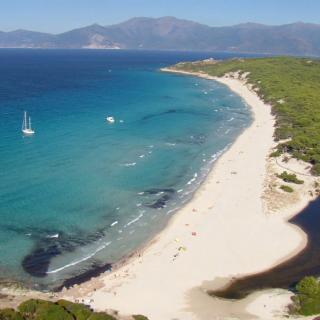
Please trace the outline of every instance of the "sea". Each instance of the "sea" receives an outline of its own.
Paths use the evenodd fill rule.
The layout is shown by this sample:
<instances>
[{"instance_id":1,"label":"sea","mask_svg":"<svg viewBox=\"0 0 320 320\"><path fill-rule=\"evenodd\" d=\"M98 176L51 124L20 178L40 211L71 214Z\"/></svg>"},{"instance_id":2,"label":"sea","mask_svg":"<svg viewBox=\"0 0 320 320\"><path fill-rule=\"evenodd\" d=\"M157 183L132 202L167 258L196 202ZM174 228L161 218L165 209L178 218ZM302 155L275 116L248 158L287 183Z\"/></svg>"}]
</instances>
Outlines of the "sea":
<instances>
[{"instance_id":1,"label":"sea","mask_svg":"<svg viewBox=\"0 0 320 320\"><path fill-rule=\"evenodd\" d=\"M247 104L227 87L217 82L194 77L161 72L160 68L182 61L192 61L208 58L224 59L241 56L236 54L202 52L94 50L0 49L0 282L20 283L25 287L42 290L53 290L62 287L74 279L83 279L96 270L112 270L113 266L143 246L165 227L169 220L192 196L221 155L253 120ZM23 136L21 129L24 110L30 115L35 135ZM110 116L115 118L114 124L105 120Z\"/></svg>"}]
</instances>

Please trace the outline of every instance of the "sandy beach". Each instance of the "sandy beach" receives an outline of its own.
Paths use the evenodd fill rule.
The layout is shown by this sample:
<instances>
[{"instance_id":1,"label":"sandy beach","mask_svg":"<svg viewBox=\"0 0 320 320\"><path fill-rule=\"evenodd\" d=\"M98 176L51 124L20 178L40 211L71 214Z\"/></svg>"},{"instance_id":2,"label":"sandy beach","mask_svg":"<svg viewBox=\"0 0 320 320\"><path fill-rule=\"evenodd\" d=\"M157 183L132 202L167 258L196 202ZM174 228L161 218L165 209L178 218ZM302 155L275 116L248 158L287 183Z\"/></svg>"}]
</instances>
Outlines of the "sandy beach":
<instances>
[{"instance_id":1,"label":"sandy beach","mask_svg":"<svg viewBox=\"0 0 320 320\"><path fill-rule=\"evenodd\" d=\"M105 273L89 282L62 292L63 297L72 300L80 299L91 300L92 307L98 310L116 309L122 314L144 314L152 320L177 319L184 320L207 319L282 319L284 307L290 302L290 294L284 290L271 290L261 293L255 293L240 301L234 302L212 298L205 292L209 289L216 289L227 284L232 278L259 272L268 269L282 261L291 257L304 248L307 242L306 234L286 221L305 207L312 198L307 192L313 178L307 181L298 194L288 195L270 185L278 166L276 162L268 157L275 144L273 139L274 119L271 113L271 107L263 102L242 80L227 77L216 79L203 74L195 74L204 78L216 80L226 85L245 100L252 110L254 121L238 138L234 144L225 152L215 164L212 170L191 201L174 216L166 228L139 254L117 270L111 273ZM299 163L292 163L299 169L303 170Z\"/></svg>"}]
</instances>

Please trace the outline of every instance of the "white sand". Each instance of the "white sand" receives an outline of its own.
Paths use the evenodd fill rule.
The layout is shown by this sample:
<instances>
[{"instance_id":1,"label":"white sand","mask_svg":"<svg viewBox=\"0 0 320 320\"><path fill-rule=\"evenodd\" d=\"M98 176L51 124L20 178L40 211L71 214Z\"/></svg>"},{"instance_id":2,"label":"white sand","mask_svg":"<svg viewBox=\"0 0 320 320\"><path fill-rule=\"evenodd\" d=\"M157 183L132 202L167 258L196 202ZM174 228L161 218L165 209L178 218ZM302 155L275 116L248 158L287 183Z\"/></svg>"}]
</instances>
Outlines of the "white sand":
<instances>
[{"instance_id":1,"label":"white sand","mask_svg":"<svg viewBox=\"0 0 320 320\"><path fill-rule=\"evenodd\" d=\"M211 298L205 293L206 289L219 286L219 280L241 275L253 273L268 269L302 249L306 243L306 237L300 229L287 223L287 219L304 207L310 199L303 197L276 214L269 214L263 200L266 181L266 166L269 153L273 145L274 120L270 112L270 106L263 103L254 92L249 90L241 81L228 78L218 79L246 100L254 115L254 121L218 161L206 180L196 193L192 201L177 213L164 231L160 233L140 257L135 258L115 272L103 274L99 279L63 293L66 298L73 299L80 294L85 299L94 299L92 306L98 310L113 309L118 310L123 314L144 314L152 320L226 319L249 318L276 319L274 308L265 308L261 295L257 294L255 299L249 297L250 303L248 309L255 317L245 315L245 301L235 302L226 302ZM289 301L288 294L275 305L279 308ZM100 283L101 288L92 291L93 286ZM179 251L179 246L187 249ZM196 231L196 236L191 234Z\"/></svg>"}]
</instances>

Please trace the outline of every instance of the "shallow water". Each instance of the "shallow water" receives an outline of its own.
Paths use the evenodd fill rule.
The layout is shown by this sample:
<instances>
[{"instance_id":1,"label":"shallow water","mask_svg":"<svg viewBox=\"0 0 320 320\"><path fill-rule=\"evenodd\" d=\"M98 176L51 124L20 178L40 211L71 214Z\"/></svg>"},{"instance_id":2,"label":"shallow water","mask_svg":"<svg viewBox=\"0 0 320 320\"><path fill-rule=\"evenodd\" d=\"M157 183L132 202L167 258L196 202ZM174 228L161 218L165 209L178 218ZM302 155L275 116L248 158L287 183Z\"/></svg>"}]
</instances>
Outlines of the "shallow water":
<instances>
[{"instance_id":1,"label":"shallow water","mask_svg":"<svg viewBox=\"0 0 320 320\"><path fill-rule=\"evenodd\" d=\"M202 181L217 158L251 121L251 116L246 104L226 87L213 81L159 72L159 68L184 60L195 60L212 56L222 58L228 56L204 53L62 50L0 50L0 219L0 268L2 278L22 281L26 286L47 289L59 286L63 281L116 261L127 255L147 241L166 224L171 215L189 199ZM22 115L25 109L30 113L36 134L31 137L24 137L21 132ZM110 124L104 120L108 116L113 116L117 122Z\"/></svg>"}]
</instances>

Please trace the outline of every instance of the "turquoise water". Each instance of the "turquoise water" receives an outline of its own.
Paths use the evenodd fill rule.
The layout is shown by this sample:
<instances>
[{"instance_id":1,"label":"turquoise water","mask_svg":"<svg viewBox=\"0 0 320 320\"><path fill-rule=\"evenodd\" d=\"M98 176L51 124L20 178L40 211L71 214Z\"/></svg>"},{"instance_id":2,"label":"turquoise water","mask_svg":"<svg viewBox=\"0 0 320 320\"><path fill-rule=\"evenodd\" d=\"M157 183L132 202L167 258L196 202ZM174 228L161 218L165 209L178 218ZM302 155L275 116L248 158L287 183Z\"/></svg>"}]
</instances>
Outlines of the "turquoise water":
<instances>
[{"instance_id":1,"label":"turquoise water","mask_svg":"<svg viewBox=\"0 0 320 320\"><path fill-rule=\"evenodd\" d=\"M0 114L1 118L0 137L0 269L2 278L21 281L27 286L45 289L60 286L65 280L108 263L114 263L142 245L161 229L176 210L188 201L218 157L251 121L251 116L246 104L225 86L212 81L160 72L158 68L183 60L195 60L215 55L204 53L184 53L109 51L0 50ZM24 109L31 115L36 135L25 138L20 131ZM113 124L106 123L105 118L111 115L117 121Z\"/></svg>"}]
</instances>

